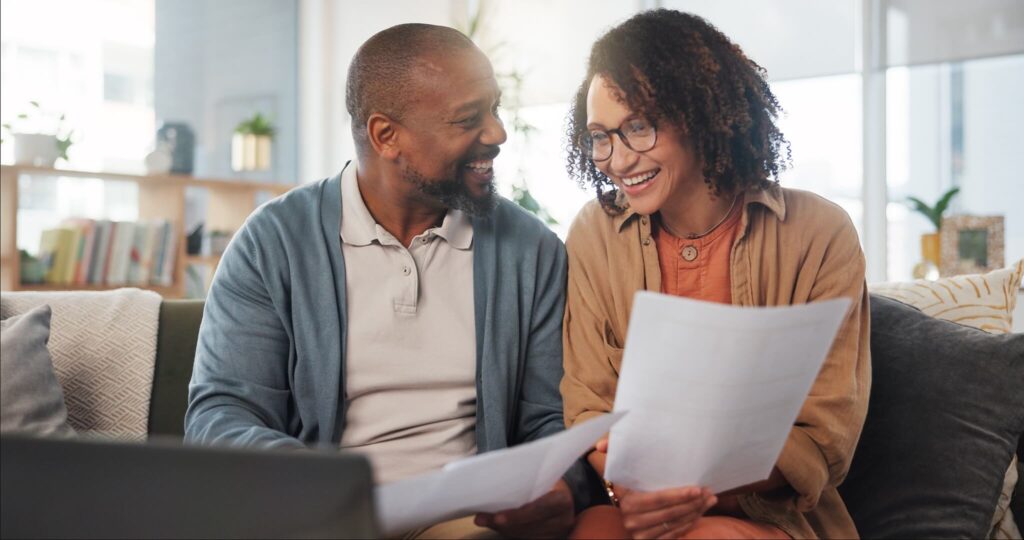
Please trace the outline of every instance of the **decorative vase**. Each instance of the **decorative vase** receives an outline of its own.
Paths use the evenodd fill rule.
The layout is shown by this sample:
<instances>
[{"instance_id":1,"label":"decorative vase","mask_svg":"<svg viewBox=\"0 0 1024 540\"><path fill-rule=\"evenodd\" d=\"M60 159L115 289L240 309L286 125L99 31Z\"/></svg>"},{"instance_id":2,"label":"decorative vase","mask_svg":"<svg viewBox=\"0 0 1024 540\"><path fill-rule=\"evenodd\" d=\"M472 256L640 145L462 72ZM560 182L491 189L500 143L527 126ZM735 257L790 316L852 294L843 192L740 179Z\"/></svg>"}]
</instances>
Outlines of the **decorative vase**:
<instances>
[{"instance_id":1,"label":"decorative vase","mask_svg":"<svg viewBox=\"0 0 1024 540\"><path fill-rule=\"evenodd\" d=\"M194 173L195 151L195 137L191 129L187 124L180 122L164 122L157 132L158 145L165 142L171 151L172 162L169 172L177 174L185 174L190 175Z\"/></svg>"},{"instance_id":2,"label":"decorative vase","mask_svg":"<svg viewBox=\"0 0 1024 540\"><path fill-rule=\"evenodd\" d=\"M930 233L921 235L921 251L922 261L916 265L913 270L913 278L918 279L937 280L940 275L939 269L940 259L940 237L939 233Z\"/></svg>"},{"instance_id":3,"label":"decorative vase","mask_svg":"<svg viewBox=\"0 0 1024 540\"><path fill-rule=\"evenodd\" d=\"M937 266L940 264L940 233L930 233L921 235L921 253L923 259L931 262Z\"/></svg>"},{"instance_id":4,"label":"decorative vase","mask_svg":"<svg viewBox=\"0 0 1024 540\"><path fill-rule=\"evenodd\" d=\"M232 141L232 169L236 171L261 171L271 169L271 153L272 145L271 137L267 135L261 135L234 133Z\"/></svg>"},{"instance_id":5,"label":"decorative vase","mask_svg":"<svg viewBox=\"0 0 1024 540\"><path fill-rule=\"evenodd\" d=\"M60 153L55 135L28 133L14 133L14 159L16 164L31 165L42 167L53 167Z\"/></svg>"}]
</instances>

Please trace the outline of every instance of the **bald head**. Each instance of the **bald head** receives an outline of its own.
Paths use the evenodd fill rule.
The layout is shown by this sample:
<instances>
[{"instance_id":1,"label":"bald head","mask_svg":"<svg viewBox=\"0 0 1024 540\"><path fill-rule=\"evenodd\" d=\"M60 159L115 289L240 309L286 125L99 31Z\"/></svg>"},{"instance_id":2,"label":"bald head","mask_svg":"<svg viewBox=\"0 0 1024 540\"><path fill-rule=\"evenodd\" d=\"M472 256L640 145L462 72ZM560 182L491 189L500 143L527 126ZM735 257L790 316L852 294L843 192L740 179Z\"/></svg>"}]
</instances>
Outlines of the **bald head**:
<instances>
[{"instance_id":1,"label":"bald head","mask_svg":"<svg viewBox=\"0 0 1024 540\"><path fill-rule=\"evenodd\" d=\"M429 59L446 57L454 53L476 48L475 44L467 37L455 29L427 24L412 23L399 25L384 30L374 35L362 45L356 53L349 68L346 90L346 108L352 119L352 133L359 153L367 151L368 143L366 128L369 117L376 112L400 120L416 94L415 87L417 80L423 78L430 65Z\"/></svg>"}]
</instances>

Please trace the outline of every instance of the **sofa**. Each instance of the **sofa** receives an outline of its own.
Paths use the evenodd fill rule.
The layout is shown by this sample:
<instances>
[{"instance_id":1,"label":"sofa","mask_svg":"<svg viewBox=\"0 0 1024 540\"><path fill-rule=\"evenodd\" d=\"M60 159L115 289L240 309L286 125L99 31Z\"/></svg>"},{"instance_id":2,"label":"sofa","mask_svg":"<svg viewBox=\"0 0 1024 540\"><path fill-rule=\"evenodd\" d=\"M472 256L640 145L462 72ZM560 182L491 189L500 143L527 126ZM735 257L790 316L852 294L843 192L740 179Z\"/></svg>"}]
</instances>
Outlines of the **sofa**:
<instances>
[{"instance_id":1,"label":"sofa","mask_svg":"<svg viewBox=\"0 0 1024 540\"><path fill-rule=\"evenodd\" d=\"M159 323L153 385L149 410L148 435L156 436L182 437L184 432L184 417L187 406L188 385L191 377L199 327L203 312L203 300L165 300L160 304Z\"/></svg>"},{"instance_id":2,"label":"sofa","mask_svg":"<svg viewBox=\"0 0 1024 540\"><path fill-rule=\"evenodd\" d=\"M195 352L197 336L203 312L203 302L198 300L160 300L158 311L158 325L151 391L149 395L145 432L148 437L181 438L183 434L183 420L187 404L187 392ZM848 480L841 488L844 498L848 497L863 508L850 508L860 531L871 531L870 536L890 537L919 536L944 536L941 530L905 526L916 518L898 503L896 507L886 506L884 494L893 490L883 484L892 474L892 465L884 462L902 451L898 448L890 448L874 455L863 447L884 447L892 436L884 432L885 426L877 434L872 431L879 422L893 416L889 410L914 408L898 402L879 403L873 395L869 413L869 424L862 439ZM875 344L891 343L892 336L883 336L883 331L893 333L893 328L914 315L891 310L914 309L903 304L894 303L880 296L873 296L873 320L882 322L887 315L893 320L885 323L885 328L873 326L873 356L877 359L884 355L875 349ZM1019 522L1024 515L1024 482L1019 482L1011 504L1012 512ZM936 512L941 516L958 504L956 500L935 500ZM1016 450L1017 457L1024 457L1024 441L1018 440ZM882 388L877 378L881 371L876 364L876 387ZM5 300L21 293L4 293ZM1017 471L1024 473L1018 462ZM950 331L966 331L950 327ZM922 503L918 500L905 506ZM894 465L905 468L905 463ZM1024 355L1017 360L1024 362ZM889 310L881 313L875 310Z\"/></svg>"}]
</instances>

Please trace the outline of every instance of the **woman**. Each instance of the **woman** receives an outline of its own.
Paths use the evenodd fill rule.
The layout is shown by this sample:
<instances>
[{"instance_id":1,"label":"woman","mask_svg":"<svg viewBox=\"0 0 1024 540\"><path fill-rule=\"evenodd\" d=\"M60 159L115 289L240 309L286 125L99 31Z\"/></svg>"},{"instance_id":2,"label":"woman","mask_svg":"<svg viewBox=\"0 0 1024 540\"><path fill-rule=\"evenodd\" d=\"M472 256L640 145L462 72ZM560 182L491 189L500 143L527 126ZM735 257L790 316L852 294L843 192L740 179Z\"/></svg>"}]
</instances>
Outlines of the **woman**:
<instances>
[{"instance_id":1,"label":"woman","mask_svg":"<svg viewBox=\"0 0 1024 540\"><path fill-rule=\"evenodd\" d=\"M870 379L867 296L864 284L864 259L854 227L842 208L810 193L780 188L776 178L788 158L788 144L774 123L780 108L760 68L723 34L699 17L668 10L643 12L608 32L593 45L586 78L578 91L569 121L569 171L582 183L592 184L598 195L577 217L568 235L569 278L564 330L565 375L561 386L568 426L612 409L633 294L641 289L742 306L779 306L848 296L854 302L769 479L715 496L702 486L685 486L653 493L632 492L609 485L610 496L620 504L593 508L580 517L576 536L629 535L638 538L671 537L855 537L857 532L836 489L846 472L865 417ZM603 475L607 440L587 456L597 471Z\"/></svg>"}]
</instances>

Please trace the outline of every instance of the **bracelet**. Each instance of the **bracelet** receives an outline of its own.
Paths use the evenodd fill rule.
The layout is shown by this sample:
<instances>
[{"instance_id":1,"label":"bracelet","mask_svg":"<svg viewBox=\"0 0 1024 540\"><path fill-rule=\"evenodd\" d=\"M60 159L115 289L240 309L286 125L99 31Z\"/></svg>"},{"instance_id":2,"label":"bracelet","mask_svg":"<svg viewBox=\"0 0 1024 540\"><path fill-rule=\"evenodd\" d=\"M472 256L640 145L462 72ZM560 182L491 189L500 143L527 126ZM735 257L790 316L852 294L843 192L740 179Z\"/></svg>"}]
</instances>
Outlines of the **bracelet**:
<instances>
[{"instance_id":1,"label":"bracelet","mask_svg":"<svg viewBox=\"0 0 1024 540\"><path fill-rule=\"evenodd\" d=\"M612 482L604 480L604 486L612 506L616 507L620 507L620 499L616 494L614 490L614 486Z\"/></svg>"}]
</instances>

